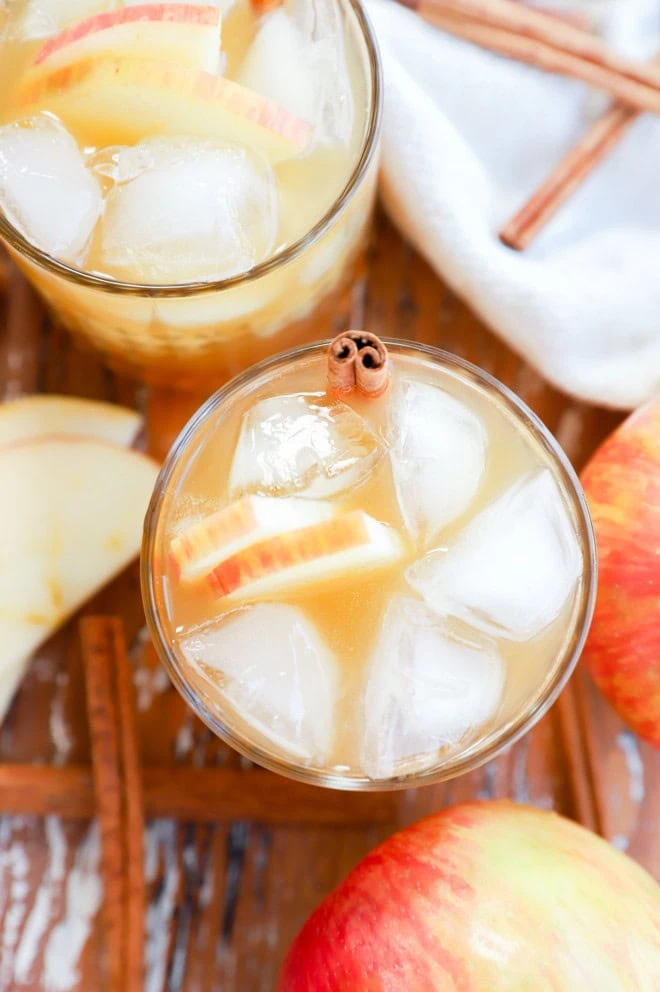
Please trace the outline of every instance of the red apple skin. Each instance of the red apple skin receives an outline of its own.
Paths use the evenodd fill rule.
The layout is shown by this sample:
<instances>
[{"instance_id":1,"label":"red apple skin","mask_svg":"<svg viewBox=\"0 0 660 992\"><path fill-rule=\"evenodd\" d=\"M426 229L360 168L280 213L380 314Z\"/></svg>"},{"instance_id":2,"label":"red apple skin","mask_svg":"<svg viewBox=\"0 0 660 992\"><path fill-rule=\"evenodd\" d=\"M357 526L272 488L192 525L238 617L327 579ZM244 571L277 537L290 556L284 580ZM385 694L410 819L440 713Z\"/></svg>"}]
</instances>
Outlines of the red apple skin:
<instances>
[{"instance_id":1,"label":"red apple skin","mask_svg":"<svg viewBox=\"0 0 660 992\"><path fill-rule=\"evenodd\" d=\"M312 915L296 939L285 962L277 992L655 992L660 988L660 887L637 864L582 827L553 813L504 801L463 804L441 812L391 837L362 861Z\"/></svg>"},{"instance_id":2,"label":"red apple skin","mask_svg":"<svg viewBox=\"0 0 660 992\"><path fill-rule=\"evenodd\" d=\"M594 525L599 558L599 584L594 617L583 658L597 684L626 724L655 747L660 749L660 401L658 397L630 417L600 447L583 472L582 479Z\"/></svg>"},{"instance_id":3,"label":"red apple skin","mask_svg":"<svg viewBox=\"0 0 660 992\"><path fill-rule=\"evenodd\" d=\"M37 66L54 54L96 33L122 25L142 22L173 23L182 25L209 26L217 25L219 16L217 8L210 6L202 7L173 3L147 4L109 11L94 15L68 28L44 43L35 56L34 62Z\"/></svg>"}]
</instances>

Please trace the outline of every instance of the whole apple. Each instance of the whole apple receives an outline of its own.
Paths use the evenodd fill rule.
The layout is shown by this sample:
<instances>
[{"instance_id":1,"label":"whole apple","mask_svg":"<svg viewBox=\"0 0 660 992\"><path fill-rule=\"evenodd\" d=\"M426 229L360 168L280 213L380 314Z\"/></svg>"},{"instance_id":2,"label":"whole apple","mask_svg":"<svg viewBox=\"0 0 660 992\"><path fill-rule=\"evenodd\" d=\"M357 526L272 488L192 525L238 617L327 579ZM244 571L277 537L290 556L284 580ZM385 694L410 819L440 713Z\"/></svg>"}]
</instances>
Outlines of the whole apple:
<instances>
[{"instance_id":1,"label":"whole apple","mask_svg":"<svg viewBox=\"0 0 660 992\"><path fill-rule=\"evenodd\" d=\"M287 955L278 992L657 992L660 987L660 887L637 864L588 831L556 814L504 801L464 804L445 810L393 836L364 859L308 920Z\"/></svg>"},{"instance_id":2,"label":"whole apple","mask_svg":"<svg viewBox=\"0 0 660 992\"><path fill-rule=\"evenodd\" d=\"M626 723L654 746L660 747L660 401L660 397L641 408L603 443L581 475L593 520L599 557L599 583L595 614L583 657L599 687Z\"/></svg>"}]
</instances>

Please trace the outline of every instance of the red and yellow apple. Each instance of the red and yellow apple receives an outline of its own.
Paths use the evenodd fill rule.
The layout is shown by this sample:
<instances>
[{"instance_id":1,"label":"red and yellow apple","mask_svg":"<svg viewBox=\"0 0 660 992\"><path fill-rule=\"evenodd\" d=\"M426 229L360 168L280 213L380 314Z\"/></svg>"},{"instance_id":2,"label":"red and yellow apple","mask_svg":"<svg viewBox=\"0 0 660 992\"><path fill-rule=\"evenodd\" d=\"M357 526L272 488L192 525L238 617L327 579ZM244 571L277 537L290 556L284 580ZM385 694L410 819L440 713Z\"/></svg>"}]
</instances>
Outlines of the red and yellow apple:
<instances>
[{"instance_id":1,"label":"red and yellow apple","mask_svg":"<svg viewBox=\"0 0 660 992\"><path fill-rule=\"evenodd\" d=\"M162 59L188 65L211 73L218 71L220 47L221 12L214 6L199 6L177 3L157 3L126 7L97 14L79 22L44 42L34 58L34 66L49 70L86 58L104 54Z\"/></svg>"},{"instance_id":2,"label":"red and yellow apple","mask_svg":"<svg viewBox=\"0 0 660 992\"><path fill-rule=\"evenodd\" d=\"M655 399L628 418L601 446L581 475L594 524L599 560L599 584L594 618L584 651L583 658L599 687L626 723L654 746L660 747L660 399Z\"/></svg>"},{"instance_id":3,"label":"red and yellow apple","mask_svg":"<svg viewBox=\"0 0 660 992\"><path fill-rule=\"evenodd\" d=\"M444 811L393 836L362 861L335 892L326 899L306 923L287 955L277 992L520 992L656 992L660 986L660 887L637 864L585 829L551 812L501 801L465 804Z\"/></svg>"},{"instance_id":4,"label":"red and yellow apple","mask_svg":"<svg viewBox=\"0 0 660 992\"><path fill-rule=\"evenodd\" d=\"M312 136L313 127L273 102L228 79L184 65L157 59L100 55L81 59L48 72L34 71L27 73L16 95L17 109L27 116L45 108L60 117L66 126L78 132L86 141L103 146L112 143L133 144L153 135L171 135L234 141L263 153L274 165L305 150Z\"/></svg>"}]
</instances>

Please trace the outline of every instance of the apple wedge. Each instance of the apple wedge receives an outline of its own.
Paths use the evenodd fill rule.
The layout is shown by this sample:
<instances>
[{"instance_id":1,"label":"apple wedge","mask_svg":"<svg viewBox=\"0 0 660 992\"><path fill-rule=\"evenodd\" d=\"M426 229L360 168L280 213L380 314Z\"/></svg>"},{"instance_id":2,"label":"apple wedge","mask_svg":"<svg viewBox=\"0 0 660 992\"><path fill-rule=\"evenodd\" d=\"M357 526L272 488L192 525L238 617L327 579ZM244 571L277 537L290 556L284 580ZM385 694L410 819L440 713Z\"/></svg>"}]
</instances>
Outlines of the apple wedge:
<instances>
[{"instance_id":1,"label":"apple wedge","mask_svg":"<svg viewBox=\"0 0 660 992\"><path fill-rule=\"evenodd\" d=\"M210 572L206 579L214 595L219 598L259 598L301 587L313 588L322 583L339 578L349 579L357 574L389 566L398 561L404 554L403 542L397 532L361 511L355 510L319 523L269 538L250 546L228 558Z\"/></svg>"},{"instance_id":2,"label":"apple wedge","mask_svg":"<svg viewBox=\"0 0 660 992\"><path fill-rule=\"evenodd\" d=\"M39 438L49 435L72 435L89 437L114 443L122 447L130 447L142 426L142 419L136 411L113 404L67 396L51 395L35 395L5 402L0 405L0 446L24 440Z\"/></svg>"},{"instance_id":3,"label":"apple wedge","mask_svg":"<svg viewBox=\"0 0 660 992\"><path fill-rule=\"evenodd\" d=\"M28 72L17 92L17 109L27 115L47 109L92 144L107 145L109 141L120 144L133 144L153 135L172 135L233 141L261 152L275 165L303 151L311 139L313 127L274 102L222 77L166 61L102 55L81 60L46 73Z\"/></svg>"},{"instance_id":4,"label":"apple wedge","mask_svg":"<svg viewBox=\"0 0 660 992\"><path fill-rule=\"evenodd\" d=\"M79 606L120 571L138 554L144 516L159 467L148 457L92 438L51 437L21 442L0 449L0 519L4 521L0 550L0 721L4 715L34 650L70 616Z\"/></svg>"},{"instance_id":5,"label":"apple wedge","mask_svg":"<svg viewBox=\"0 0 660 992\"><path fill-rule=\"evenodd\" d=\"M246 496L193 525L173 539L170 548L170 559L178 575L185 581L193 581L208 574L222 562L251 545L259 543L271 535L287 533L330 519L334 514L331 504L294 498L278 498L262 496Z\"/></svg>"},{"instance_id":6,"label":"apple wedge","mask_svg":"<svg viewBox=\"0 0 660 992\"><path fill-rule=\"evenodd\" d=\"M98 57L104 54L162 59L191 66L212 73L218 71L220 50L221 14L216 6L195 6L177 3L155 3L126 7L97 14L75 24L44 43L35 55L34 66L50 70L89 57Z\"/></svg>"}]
</instances>

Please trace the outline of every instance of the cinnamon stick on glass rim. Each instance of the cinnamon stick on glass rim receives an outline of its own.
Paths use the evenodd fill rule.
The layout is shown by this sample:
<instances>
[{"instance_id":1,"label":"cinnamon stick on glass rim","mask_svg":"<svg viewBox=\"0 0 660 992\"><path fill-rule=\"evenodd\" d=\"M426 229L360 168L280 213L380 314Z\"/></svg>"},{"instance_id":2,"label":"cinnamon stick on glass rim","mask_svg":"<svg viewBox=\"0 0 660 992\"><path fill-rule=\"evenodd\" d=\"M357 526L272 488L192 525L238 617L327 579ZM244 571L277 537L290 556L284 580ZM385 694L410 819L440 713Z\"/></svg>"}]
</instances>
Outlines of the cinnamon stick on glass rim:
<instances>
[{"instance_id":1,"label":"cinnamon stick on glass rim","mask_svg":"<svg viewBox=\"0 0 660 992\"><path fill-rule=\"evenodd\" d=\"M375 334L362 331L347 331L337 336L331 343L328 350L328 362L327 383L329 391L345 395L355 391L366 397L376 398L384 394L389 386L390 378L389 360L386 346Z\"/></svg>"},{"instance_id":2,"label":"cinnamon stick on glass rim","mask_svg":"<svg viewBox=\"0 0 660 992\"><path fill-rule=\"evenodd\" d=\"M660 114L660 67L630 59L615 52L603 41L589 32L562 21L543 11L525 6L510 0L398 0L436 27L494 52L526 63L548 72L570 76L610 93L618 100L638 109Z\"/></svg>"}]
</instances>

